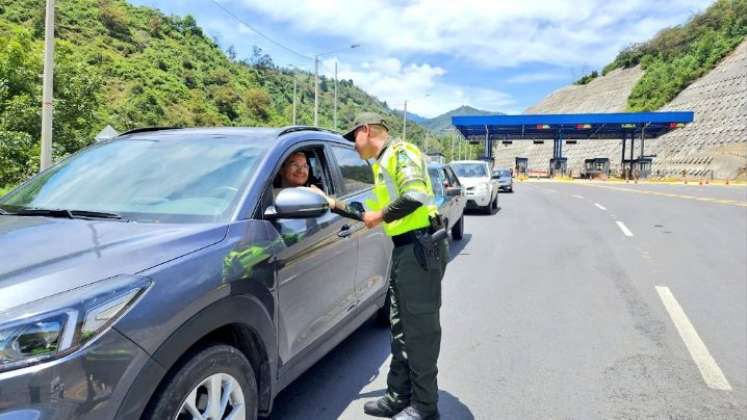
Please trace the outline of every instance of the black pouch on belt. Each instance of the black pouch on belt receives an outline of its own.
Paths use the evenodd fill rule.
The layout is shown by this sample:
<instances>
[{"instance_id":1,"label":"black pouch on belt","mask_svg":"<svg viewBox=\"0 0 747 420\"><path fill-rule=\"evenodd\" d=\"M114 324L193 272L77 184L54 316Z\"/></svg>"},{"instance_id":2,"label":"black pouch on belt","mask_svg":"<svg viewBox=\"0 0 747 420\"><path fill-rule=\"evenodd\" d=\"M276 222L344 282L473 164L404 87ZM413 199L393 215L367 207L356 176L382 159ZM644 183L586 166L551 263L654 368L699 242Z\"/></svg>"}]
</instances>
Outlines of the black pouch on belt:
<instances>
[{"instance_id":1,"label":"black pouch on belt","mask_svg":"<svg viewBox=\"0 0 747 420\"><path fill-rule=\"evenodd\" d=\"M414 250L415 256L421 266L427 271L439 269L442 267L441 256L439 247L439 243L446 238L446 232L443 228L431 234L423 230L414 232L415 237L414 246Z\"/></svg>"}]
</instances>

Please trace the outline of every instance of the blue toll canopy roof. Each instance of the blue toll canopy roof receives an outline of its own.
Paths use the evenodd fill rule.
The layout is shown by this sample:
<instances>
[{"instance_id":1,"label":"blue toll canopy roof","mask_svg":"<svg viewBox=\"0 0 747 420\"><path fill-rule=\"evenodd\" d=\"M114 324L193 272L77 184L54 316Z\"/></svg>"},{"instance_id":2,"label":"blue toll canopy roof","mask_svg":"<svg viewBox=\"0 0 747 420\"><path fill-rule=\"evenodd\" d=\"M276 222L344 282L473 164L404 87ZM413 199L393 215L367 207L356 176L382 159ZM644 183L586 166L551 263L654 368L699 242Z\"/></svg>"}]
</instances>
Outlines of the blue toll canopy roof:
<instances>
[{"instance_id":1,"label":"blue toll canopy roof","mask_svg":"<svg viewBox=\"0 0 747 420\"><path fill-rule=\"evenodd\" d=\"M695 115L690 111L677 112L606 113L501 115L489 116L452 116L452 123L466 139L483 140L487 136L492 140L514 140L555 139L586 140L597 139L616 139L629 138L633 136L639 137L643 133L644 138L655 138L692 122Z\"/></svg>"}]
</instances>

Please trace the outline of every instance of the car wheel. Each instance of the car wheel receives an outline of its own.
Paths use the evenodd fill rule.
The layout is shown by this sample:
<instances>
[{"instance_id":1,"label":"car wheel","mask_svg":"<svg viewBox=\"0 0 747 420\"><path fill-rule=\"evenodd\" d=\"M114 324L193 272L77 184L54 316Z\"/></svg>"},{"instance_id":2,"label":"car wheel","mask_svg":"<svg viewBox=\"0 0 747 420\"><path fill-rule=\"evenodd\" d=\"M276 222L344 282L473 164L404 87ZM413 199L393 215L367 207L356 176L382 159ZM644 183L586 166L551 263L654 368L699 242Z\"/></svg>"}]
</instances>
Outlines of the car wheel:
<instances>
[{"instance_id":1,"label":"car wheel","mask_svg":"<svg viewBox=\"0 0 747 420\"><path fill-rule=\"evenodd\" d=\"M390 292L391 291L387 290L384 306L377 311L377 322L383 326L390 326L390 307L391 303L390 298Z\"/></svg>"},{"instance_id":2,"label":"car wheel","mask_svg":"<svg viewBox=\"0 0 747 420\"><path fill-rule=\"evenodd\" d=\"M153 420L170 419L180 420L203 419L228 420L256 420L258 407L257 387L251 364L241 352L234 347L226 345L213 345L196 352L175 368L154 397L153 408L144 418Z\"/></svg>"},{"instance_id":3,"label":"car wheel","mask_svg":"<svg viewBox=\"0 0 747 420\"><path fill-rule=\"evenodd\" d=\"M496 194L496 195L491 202L488 207L488 214L493 214L498 208L498 194Z\"/></svg>"},{"instance_id":4,"label":"car wheel","mask_svg":"<svg viewBox=\"0 0 747 420\"><path fill-rule=\"evenodd\" d=\"M451 233L452 239L457 240L461 240L463 237L463 232L464 220L463 215L454 225L451 229Z\"/></svg>"}]
</instances>

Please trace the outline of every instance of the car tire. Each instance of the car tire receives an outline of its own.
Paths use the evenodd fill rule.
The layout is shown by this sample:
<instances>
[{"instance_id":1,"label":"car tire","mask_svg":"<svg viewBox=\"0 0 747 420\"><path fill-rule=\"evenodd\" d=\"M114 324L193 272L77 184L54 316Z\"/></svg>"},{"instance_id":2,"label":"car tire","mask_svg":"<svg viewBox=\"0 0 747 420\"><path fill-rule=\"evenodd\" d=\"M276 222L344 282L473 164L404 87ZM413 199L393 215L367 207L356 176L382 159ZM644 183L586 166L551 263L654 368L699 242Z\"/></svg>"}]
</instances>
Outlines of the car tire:
<instances>
[{"instance_id":1,"label":"car tire","mask_svg":"<svg viewBox=\"0 0 747 420\"><path fill-rule=\"evenodd\" d=\"M491 201L486 205L482 208L484 214L491 215L493 211L493 201L491 197Z\"/></svg>"},{"instance_id":2,"label":"car tire","mask_svg":"<svg viewBox=\"0 0 747 420\"><path fill-rule=\"evenodd\" d=\"M379 324L383 326L390 326L390 307L391 303L390 298L390 292L391 291L387 290L384 306L380 308L376 315L376 319Z\"/></svg>"},{"instance_id":3,"label":"car tire","mask_svg":"<svg viewBox=\"0 0 747 420\"><path fill-rule=\"evenodd\" d=\"M496 195L491 202L488 207L488 214L494 214L498 209L498 194L496 194Z\"/></svg>"},{"instance_id":4,"label":"car tire","mask_svg":"<svg viewBox=\"0 0 747 420\"><path fill-rule=\"evenodd\" d=\"M189 355L174 368L151 401L152 408L142 418L151 420L172 419L179 417L180 413L191 413L190 409L196 409L203 415L210 406L211 396L213 405L217 400L220 404L221 397L226 391L231 390L227 410L232 410L242 407L245 411L244 420L256 420L258 413L258 392L253 368L245 356L237 348L227 345L217 344L196 351ZM214 384L219 381L218 396L210 395L210 383ZM228 411L216 418L222 419L229 415ZM232 407L232 402L240 407Z\"/></svg>"},{"instance_id":5,"label":"car tire","mask_svg":"<svg viewBox=\"0 0 747 420\"><path fill-rule=\"evenodd\" d=\"M464 222L464 218L463 216L459 218L459 219L454 225L451 229L451 235L453 240L460 240L463 238Z\"/></svg>"}]
</instances>

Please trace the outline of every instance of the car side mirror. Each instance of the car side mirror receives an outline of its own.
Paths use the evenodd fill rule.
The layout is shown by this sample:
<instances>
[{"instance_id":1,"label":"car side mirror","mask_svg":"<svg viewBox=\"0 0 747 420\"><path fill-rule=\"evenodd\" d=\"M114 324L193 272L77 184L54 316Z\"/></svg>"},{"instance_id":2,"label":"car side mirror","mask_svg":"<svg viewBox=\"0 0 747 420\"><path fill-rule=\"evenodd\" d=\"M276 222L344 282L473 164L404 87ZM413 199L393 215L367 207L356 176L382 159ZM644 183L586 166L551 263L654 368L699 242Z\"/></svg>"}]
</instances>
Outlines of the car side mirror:
<instances>
[{"instance_id":1,"label":"car side mirror","mask_svg":"<svg viewBox=\"0 0 747 420\"><path fill-rule=\"evenodd\" d=\"M268 208L265 212L265 217L270 219L285 218L313 218L322 216L328 211L329 207L326 199L318 193L313 192L306 188L301 187L297 188L286 188L281 190L275 198L275 205Z\"/></svg>"},{"instance_id":2,"label":"car side mirror","mask_svg":"<svg viewBox=\"0 0 747 420\"><path fill-rule=\"evenodd\" d=\"M462 193L462 188L460 187L451 187L446 189L446 196L449 197L460 196Z\"/></svg>"}]
</instances>

